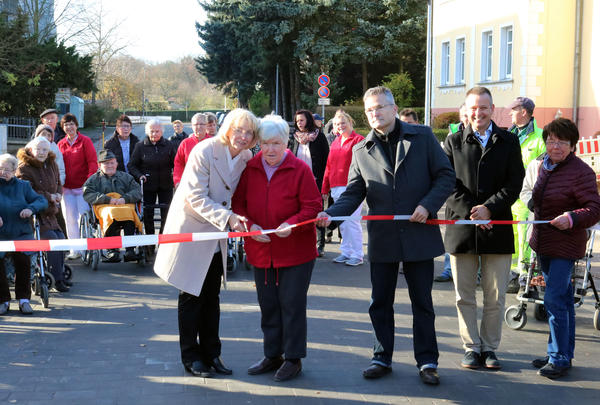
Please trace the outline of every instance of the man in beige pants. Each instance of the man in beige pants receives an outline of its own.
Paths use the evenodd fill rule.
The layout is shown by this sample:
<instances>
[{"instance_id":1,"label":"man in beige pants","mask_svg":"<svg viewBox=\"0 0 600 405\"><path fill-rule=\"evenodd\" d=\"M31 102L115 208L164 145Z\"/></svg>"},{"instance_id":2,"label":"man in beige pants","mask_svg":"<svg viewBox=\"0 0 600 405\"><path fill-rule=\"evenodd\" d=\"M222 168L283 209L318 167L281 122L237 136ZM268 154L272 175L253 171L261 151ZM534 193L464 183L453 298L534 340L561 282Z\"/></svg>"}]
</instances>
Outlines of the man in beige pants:
<instances>
[{"instance_id":1,"label":"man in beige pants","mask_svg":"<svg viewBox=\"0 0 600 405\"><path fill-rule=\"evenodd\" d=\"M446 219L495 220L512 220L511 207L519 195L524 177L524 170L518 138L513 134L499 128L491 119L494 109L491 92L484 87L475 87L468 91L465 103L470 123L464 129L449 135L444 144L444 149L456 172L456 183L454 191L446 202ZM483 366L489 369L500 369L500 363L495 354L500 342L506 290L514 244L511 225L483 225L453 225L446 227L445 250L451 254L452 275L454 280L460 333L465 351L462 367L474 369ZM478 329L476 295L477 273L481 265L481 285L483 292L483 315Z\"/></svg>"}]
</instances>

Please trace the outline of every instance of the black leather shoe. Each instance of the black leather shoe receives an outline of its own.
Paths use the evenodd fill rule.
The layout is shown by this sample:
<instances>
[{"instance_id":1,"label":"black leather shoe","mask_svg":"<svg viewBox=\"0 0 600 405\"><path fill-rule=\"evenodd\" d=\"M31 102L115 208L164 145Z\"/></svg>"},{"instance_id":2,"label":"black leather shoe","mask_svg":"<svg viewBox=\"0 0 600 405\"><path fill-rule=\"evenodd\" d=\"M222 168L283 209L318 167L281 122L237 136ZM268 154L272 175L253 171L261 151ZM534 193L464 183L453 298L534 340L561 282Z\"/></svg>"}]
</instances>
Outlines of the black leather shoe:
<instances>
[{"instance_id":1,"label":"black leather shoe","mask_svg":"<svg viewBox=\"0 0 600 405\"><path fill-rule=\"evenodd\" d=\"M543 358L534 359L532 362L533 367L539 369L543 367L547 364L549 360L549 356L547 356Z\"/></svg>"},{"instance_id":2,"label":"black leather shoe","mask_svg":"<svg viewBox=\"0 0 600 405\"><path fill-rule=\"evenodd\" d=\"M474 351L467 351L464 356L463 361L462 359L461 366L464 368L474 369L478 369L481 365L481 359L480 354Z\"/></svg>"},{"instance_id":3,"label":"black leather shoe","mask_svg":"<svg viewBox=\"0 0 600 405\"><path fill-rule=\"evenodd\" d=\"M59 280L55 282L54 289L59 292L69 292L69 288L63 280Z\"/></svg>"},{"instance_id":4,"label":"black leather shoe","mask_svg":"<svg viewBox=\"0 0 600 405\"><path fill-rule=\"evenodd\" d=\"M220 358L221 357L217 357L211 361L211 365L218 374L230 375L233 373L231 369L229 369L225 366Z\"/></svg>"},{"instance_id":5,"label":"black leather shoe","mask_svg":"<svg viewBox=\"0 0 600 405\"><path fill-rule=\"evenodd\" d=\"M124 261L127 262L136 261L138 260L138 256L133 249L127 249L125 254L124 257Z\"/></svg>"},{"instance_id":6,"label":"black leather shoe","mask_svg":"<svg viewBox=\"0 0 600 405\"><path fill-rule=\"evenodd\" d=\"M209 366L207 366L204 362L197 360L199 361L195 361L190 365L184 365L185 369L189 372L195 376L197 376L207 378L213 377L213 373L211 371Z\"/></svg>"},{"instance_id":7,"label":"black leather shoe","mask_svg":"<svg viewBox=\"0 0 600 405\"><path fill-rule=\"evenodd\" d=\"M282 365L283 361L282 357L275 358L271 358L265 357L260 361L252 365L247 371L249 375L256 375L265 373L277 369Z\"/></svg>"},{"instance_id":8,"label":"black leather shoe","mask_svg":"<svg viewBox=\"0 0 600 405\"><path fill-rule=\"evenodd\" d=\"M392 368L391 367L387 367L377 364L371 364L367 369L363 370L363 377L367 379L376 379L386 375L392 372Z\"/></svg>"},{"instance_id":9,"label":"black leather shoe","mask_svg":"<svg viewBox=\"0 0 600 405\"><path fill-rule=\"evenodd\" d=\"M274 380L278 382L289 380L295 378L300 372L302 368L302 365L300 360L296 363L291 362L286 360L277 371L274 376Z\"/></svg>"},{"instance_id":10,"label":"black leather shoe","mask_svg":"<svg viewBox=\"0 0 600 405\"><path fill-rule=\"evenodd\" d=\"M436 369L434 368L425 368L419 372L419 375L423 383L430 385L439 385L440 381L439 376Z\"/></svg>"},{"instance_id":11,"label":"black leather shoe","mask_svg":"<svg viewBox=\"0 0 600 405\"><path fill-rule=\"evenodd\" d=\"M73 282L69 280L65 280L67 279L63 280L64 284L69 287L72 287L73 286Z\"/></svg>"},{"instance_id":12,"label":"black leather shoe","mask_svg":"<svg viewBox=\"0 0 600 405\"><path fill-rule=\"evenodd\" d=\"M117 250L112 250L112 249L107 253L107 257L103 259L102 260L103 263L116 263L121 262L120 252Z\"/></svg>"}]
</instances>

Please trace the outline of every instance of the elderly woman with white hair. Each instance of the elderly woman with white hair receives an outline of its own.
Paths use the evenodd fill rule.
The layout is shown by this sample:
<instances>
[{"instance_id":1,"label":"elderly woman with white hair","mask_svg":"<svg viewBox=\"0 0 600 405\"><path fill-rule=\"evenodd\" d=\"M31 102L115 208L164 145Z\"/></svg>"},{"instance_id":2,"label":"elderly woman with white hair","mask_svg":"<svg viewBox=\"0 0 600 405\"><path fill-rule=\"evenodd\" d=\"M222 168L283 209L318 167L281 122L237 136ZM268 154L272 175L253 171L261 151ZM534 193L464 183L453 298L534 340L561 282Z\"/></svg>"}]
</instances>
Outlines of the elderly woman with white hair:
<instances>
[{"instance_id":1,"label":"elderly woman with white hair","mask_svg":"<svg viewBox=\"0 0 600 405\"><path fill-rule=\"evenodd\" d=\"M230 229L234 231L245 231L245 218L238 216L230 207L232 195L237 186L241 174L252 155L249 150L256 142L258 121L250 111L236 108L228 114L217 135L196 145L190 153L183 175L173 198L165 228L166 233L221 232ZM214 372L228 375L233 373L221 362L221 342L219 336L220 309L219 296L221 281L226 274L227 239L221 239L175 244L161 245L158 250L154 266L155 273L164 280L180 290L178 305L179 339L182 362L186 370L196 376L211 377Z\"/></svg>"},{"instance_id":2,"label":"elderly woman with white hair","mask_svg":"<svg viewBox=\"0 0 600 405\"><path fill-rule=\"evenodd\" d=\"M160 207L161 224L160 233L163 231L168 210L173 194L173 184L172 175L175 152L170 142L163 137L163 128L159 120L152 119L147 122L145 128L146 138L136 144L132 155L127 166L130 174L137 180L143 183L144 225L146 234L154 234L154 209L157 200Z\"/></svg>"},{"instance_id":3,"label":"elderly woman with white hair","mask_svg":"<svg viewBox=\"0 0 600 405\"><path fill-rule=\"evenodd\" d=\"M44 197L48 204L48 208L38 214L38 219L42 239L66 239L59 225L58 218L63 189L60 182L59 169L56 163L54 154L50 149L50 144L45 137L39 136L30 141L26 146L18 151L17 155L19 162L16 177L29 181L34 191ZM47 253L49 269L55 280L54 288L60 292L69 292L69 287L64 280L64 254L60 251Z\"/></svg>"},{"instance_id":4,"label":"elderly woman with white hair","mask_svg":"<svg viewBox=\"0 0 600 405\"><path fill-rule=\"evenodd\" d=\"M245 248L248 262L253 266L258 299L261 311L261 326L264 336L264 358L248 369L248 374L260 374L277 369L274 380L282 381L294 378L301 370L301 358L306 357L307 335L307 320L306 315L307 293L317 253L315 225L311 223L290 229L289 225L297 224L316 217L322 206L322 200L311 168L287 149L289 126L280 116L266 116L261 122L259 129L260 151L247 165L233 198L232 209L247 218L247 226L253 231L277 228L278 232L268 235L261 234L245 238Z\"/></svg>"},{"instance_id":5,"label":"elderly woman with white hair","mask_svg":"<svg viewBox=\"0 0 600 405\"><path fill-rule=\"evenodd\" d=\"M42 136L48 140L50 144L50 150L55 156L55 161L58 167L59 171L59 177L62 186L65 181L65 167L63 157L57 145L54 141L54 130L49 125L41 124L36 128L34 137Z\"/></svg>"},{"instance_id":6,"label":"elderly woman with white hair","mask_svg":"<svg viewBox=\"0 0 600 405\"><path fill-rule=\"evenodd\" d=\"M30 217L47 208L47 202L45 198L34 191L29 182L15 178L18 162L16 158L9 154L1 154L0 159L0 202L0 241L29 240L33 239ZM31 294L30 279L30 255L34 252L0 252L0 315L5 315L9 309L11 297L4 264L5 255L11 255L15 266L15 295L19 303L19 308L22 314L32 314L33 310L29 302Z\"/></svg>"}]
</instances>

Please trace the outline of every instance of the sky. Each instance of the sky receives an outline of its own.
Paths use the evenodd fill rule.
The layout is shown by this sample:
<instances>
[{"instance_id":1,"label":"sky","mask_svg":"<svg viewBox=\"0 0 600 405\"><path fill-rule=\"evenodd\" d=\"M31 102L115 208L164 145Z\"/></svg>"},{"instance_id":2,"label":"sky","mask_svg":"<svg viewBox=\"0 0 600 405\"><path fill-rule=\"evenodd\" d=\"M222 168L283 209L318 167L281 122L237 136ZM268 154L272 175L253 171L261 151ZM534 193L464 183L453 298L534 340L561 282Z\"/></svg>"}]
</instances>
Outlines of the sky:
<instances>
[{"instance_id":1,"label":"sky","mask_svg":"<svg viewBox=\"0 0 600 405\"><path fill-rule=\"evenodd\" d=\"M198 43L198 38L195 26L195 21L202 22L205 18L205 12L196 0L101 0L109 23L111 25L118 23L120 36L128 46L123 52L137 58L156 63L170 60L174 61L186 55L198 56L203 52ZM55 10L60 9L61 5L67 3L69 0L55 0ZM83 0L87 3L93 3L100 0ZM60 27L57 28L60 36Z\"/></svg>"}]
</instances>

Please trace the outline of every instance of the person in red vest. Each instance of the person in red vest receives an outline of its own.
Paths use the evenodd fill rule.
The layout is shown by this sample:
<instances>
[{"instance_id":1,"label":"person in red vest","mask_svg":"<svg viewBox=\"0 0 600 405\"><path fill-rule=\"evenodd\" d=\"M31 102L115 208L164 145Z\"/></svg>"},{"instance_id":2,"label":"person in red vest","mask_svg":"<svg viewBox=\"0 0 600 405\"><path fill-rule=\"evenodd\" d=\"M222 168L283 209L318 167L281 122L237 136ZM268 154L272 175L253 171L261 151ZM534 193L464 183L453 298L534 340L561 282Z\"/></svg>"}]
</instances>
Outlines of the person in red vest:
<instances>
[{"instance_id":1,"label":"person in red vest","mask_svg":"<svg viewBox=\"0 0 600 405\"><path fill-rule=\"evenodd\" d=\"M207 116L202 113L197 113L192 118L191 122L192 124L193 134L181 142L177 150L174 162L173 177L174 186L177 187L180 181L186 164L191 151L200 141L210 138L206 131L207 123Z\"/></svg>"}]
</instances>

